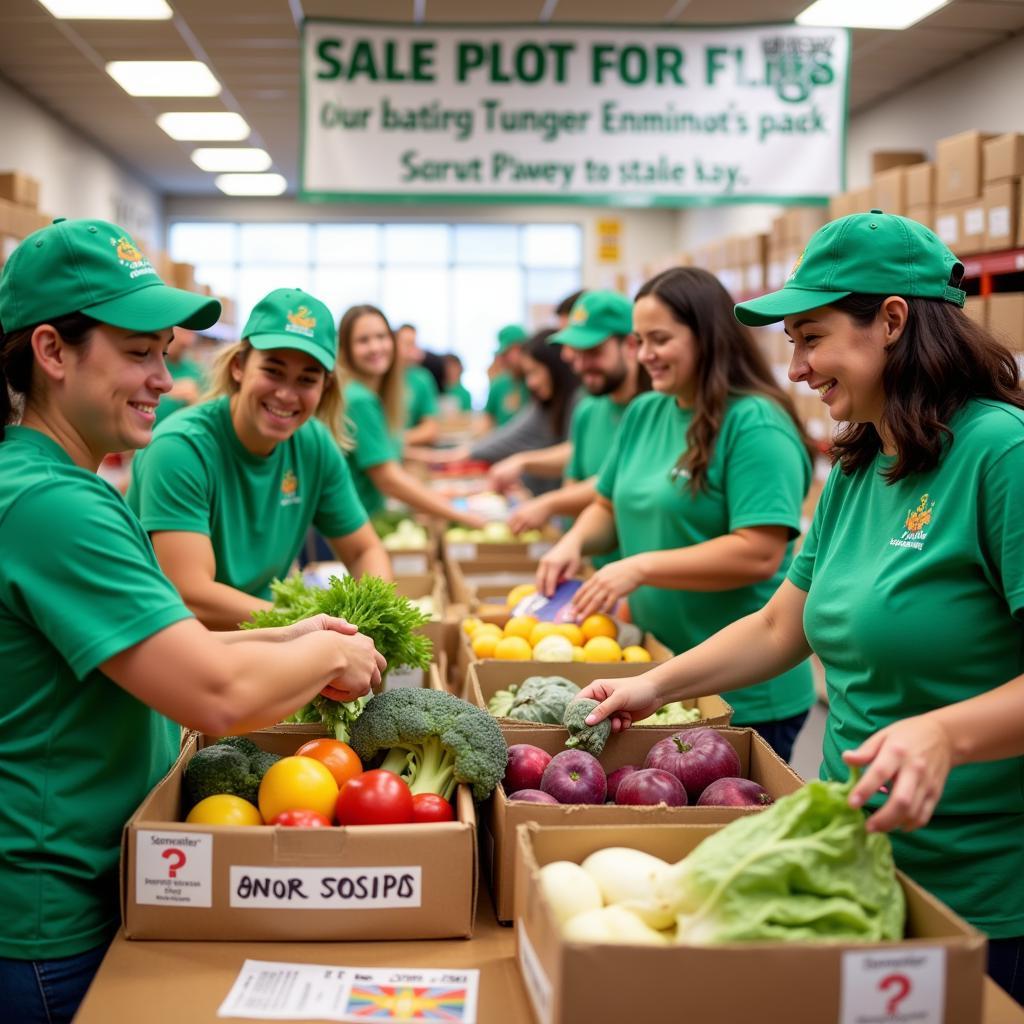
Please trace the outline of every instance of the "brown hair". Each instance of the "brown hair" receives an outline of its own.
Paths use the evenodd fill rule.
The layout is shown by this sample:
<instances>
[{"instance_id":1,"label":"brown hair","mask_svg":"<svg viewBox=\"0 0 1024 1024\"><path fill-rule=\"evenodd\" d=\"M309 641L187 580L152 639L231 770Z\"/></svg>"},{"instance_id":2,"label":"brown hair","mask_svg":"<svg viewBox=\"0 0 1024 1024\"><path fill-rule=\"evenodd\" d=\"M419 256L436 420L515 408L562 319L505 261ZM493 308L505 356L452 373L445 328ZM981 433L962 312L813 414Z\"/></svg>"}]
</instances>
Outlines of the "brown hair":
<instances>
[{"instance_id":1,"label":"brown hair","mask_svg":"<svg viewBox=\"0 0 1024 1024\"><path fill-rule=\"evenodd\" d=\"M885 397L882 420L896 447L896 462L883 473L891 484L913 473L934 470L952 436L948 421L971 398L987 398L1024 409L1024 393L1019 384L1019 370L1013 353L956 306L939 300L904 296L909 312L902 335L889 346L881 380ZM883 445L873 423L851 423L836 434L829 454L847 474L872 462ZM887 296L855 294L829 304L863 328L874 322Z\"/></svg>"},{"instance_id":2,"label":"brown hair","mask_svg":"<svg viewBox=\"0 0 1024 1024\"><path fill-rule=\"evenodd\" d=\"M739 323L733 315L733 299L717 278L706 270L690 267L677 267L662 272L644 284L637 293L636 300L652 294L668 307L673 317L693 332L696 349L696 383L693 417L686 434L686 448L677 462L677 469L688 471L693 493L706 487L708 469L730 396L761 395L777 403L790 417L812 461L816 450L805 432L790 398L777 384L772 372L748 328Z\"/></svg>"},{"instance_id":3,"label":"brown hair","mask_svg":"<svg viewBox=\"0 0 1024 1024\"><path fill-rule=\"evenodd\" d=\"M26 403L30 396L34 361L31 339L36 328L42 324L38 324L0 335L0 442L4 439L6 426L20 421ZM82 313L71 313L46 321L57 333L66 345L77 347L85 345L99 321Z\"/></svg>"},{"instance_id":4,"label":"brown hair","mask_svg":"<svg viewBox=\"0 0 1024 1024\"><path fill-rule=\"evenodd\" d=\"M394 434L400 433L405 424L405 401L404 384L395 335L382 311L371 304L361 304L349 308L342 317L338 328L339 346L338 356L344 382L358 378L351 355L354 329L359 318L366 315L376 315L382 319L393 343L393 357L391 365L384 374L377 393L382 402L389 427Z\"/></svg>"},{"instance_id":5,"label":"brown hair","mask_svg":"<svg viewBox=\"0 0 1024 1024\"><path fill-rule=\"evenodd\" d=\"M345 451L351 450L353 442L345 427L344 400L340 369L337 363L333 371L324 370L325 376L324 388L314 415L325 424L340 447ZM243 368L254 348L244 339L219 352L211 371L209 387L202 397L204 401L223 396L230 396L238 392L239 386L232 374L232 365L236 359Z\"/></svg>"},{"instance_id":6,"label":"brown hair","mask_svg":"<svg viewBox=\"0 0 1024 1024\"><path fill-rule=\"evenodd\" d=\"M579 388L579 380L571 366L561 355L562 345L550 342L550 338L557 332L553 329L543 329L532 336L524 345L524 354L545 367L550 375L552 395L544 401L534 398L547 415L549 426L554 436L562 440L567 439L573 398Z\"/></svg>"}]
</instances>

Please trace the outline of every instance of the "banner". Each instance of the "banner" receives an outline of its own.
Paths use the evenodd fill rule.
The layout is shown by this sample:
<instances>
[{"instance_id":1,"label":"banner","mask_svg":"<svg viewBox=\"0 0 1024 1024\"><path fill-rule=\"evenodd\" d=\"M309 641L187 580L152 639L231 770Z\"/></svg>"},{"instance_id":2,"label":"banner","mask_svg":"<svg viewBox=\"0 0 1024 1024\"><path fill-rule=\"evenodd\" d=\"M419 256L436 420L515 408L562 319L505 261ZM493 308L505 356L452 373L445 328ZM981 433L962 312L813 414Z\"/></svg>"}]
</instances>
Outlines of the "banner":
<instances>
[{"instance_id":1,"label":"banner","mask_svg":"<svg viewBox=\"0 0 1024 1024\"><path fill-rule=\"evenodd\" d=\"M548 202L639 206L821 201L843 190L849 50L848 31L785 25L677 29L556 25L443 27L369 24L313 19L303 24L303 58L301 196L313 200Z\"/></svg>"}]
</instances>

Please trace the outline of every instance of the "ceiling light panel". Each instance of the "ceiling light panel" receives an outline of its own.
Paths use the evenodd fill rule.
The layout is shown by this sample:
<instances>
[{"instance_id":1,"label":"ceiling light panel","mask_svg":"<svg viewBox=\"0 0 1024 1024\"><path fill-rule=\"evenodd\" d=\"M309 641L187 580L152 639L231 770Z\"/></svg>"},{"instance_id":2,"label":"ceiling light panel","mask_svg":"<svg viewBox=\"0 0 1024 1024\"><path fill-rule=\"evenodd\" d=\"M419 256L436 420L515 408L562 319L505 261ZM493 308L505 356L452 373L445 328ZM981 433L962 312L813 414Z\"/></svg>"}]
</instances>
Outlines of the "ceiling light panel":
<instances>
[{"instance_id":1,"label":"ceiling light panel","mask_svg":"<svg viewBox=\"0 0 1024 1024\"><path fill-rule=\"evenodd\" d=\"M228 174L219 174L215 179L216 186L227 195L236 196L274 196L282 194L286 188L286 179L280 174Z\"/></svg>"},{"instance_id":2,"label":"ceiling light panel","mask_svg":"<svg viewBox=\"0 0 1024 1024\"><path fill-rule=\"evenodd\" d=\"M201 169L210 172L259 172L268 170L272 162L270 155L264 150L259 148L198 148L191 153L192 162Z\"/></svg>"},{"instance_id":3,"label":"ceiling light panel","mask_svg":"<svg viewBox=\"0 0 1024 1024\"><path fill-rule=\"evenodd\" d=\"M817 0L795 18L797 24L825 27L867 28L897 30L908 28L947 4L949 0L863 0Z\"/></svg>"},{"instance_id":4,"label":"ceiling light panel","mask_svg":"<svg viewBox=\"0 0 1024 1024\"><path fill-rule=\"evenodd\" d=\"M165 0L40 0L41 4L57 18L71 20L169 20L174 14Z\"/></svg>"},{"instance_id":5,"label":"ceiling light panel","mask_svg":"<svg viewBox=\"0 0 1024 1024\"><path fill-rule=\"evenodd\" d=\"M168 112L158 116L156 124L172 138L179 141L242 141L250 135L250 127L240 115L230 112Z\"/></svg>"},{"instance_id":6,"label":"ceiling light panel","mask_svg":"<svg viewBox=\"0 0 1024 1024\"><path fill-rule=\"evenodd\" d=\"M106 65L107 72L129 95L144 97L207 97L219 95L222 86L204 63L196 61L113 61Z\"/></svg>"}]
</instances>

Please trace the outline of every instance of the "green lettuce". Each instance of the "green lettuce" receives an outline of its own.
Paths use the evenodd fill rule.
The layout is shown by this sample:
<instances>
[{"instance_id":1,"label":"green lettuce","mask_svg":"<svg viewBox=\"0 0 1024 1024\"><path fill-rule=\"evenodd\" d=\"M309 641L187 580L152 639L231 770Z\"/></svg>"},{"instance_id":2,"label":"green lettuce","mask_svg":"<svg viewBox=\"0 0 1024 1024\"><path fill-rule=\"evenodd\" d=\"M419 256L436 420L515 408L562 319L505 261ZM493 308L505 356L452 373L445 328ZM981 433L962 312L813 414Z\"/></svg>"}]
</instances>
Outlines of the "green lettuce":
<instances>
[{"instance_id":1,"label":"green lettuce","mask_svg":"<svg viewBox=\"0 0 1024 1024\"><path fill-rule=\"evenodd\" d=\"M738 819L702 842L691 854L669 869L658 883L657 896L677 914L677 941L693 945L751 941L877 941L902 939L906 909L903 892L895 876L890 840L884 834L867 832L863 813L846 803L856 776L846 784L814 781L760 813Z\"/></svg>"}]
</instances>

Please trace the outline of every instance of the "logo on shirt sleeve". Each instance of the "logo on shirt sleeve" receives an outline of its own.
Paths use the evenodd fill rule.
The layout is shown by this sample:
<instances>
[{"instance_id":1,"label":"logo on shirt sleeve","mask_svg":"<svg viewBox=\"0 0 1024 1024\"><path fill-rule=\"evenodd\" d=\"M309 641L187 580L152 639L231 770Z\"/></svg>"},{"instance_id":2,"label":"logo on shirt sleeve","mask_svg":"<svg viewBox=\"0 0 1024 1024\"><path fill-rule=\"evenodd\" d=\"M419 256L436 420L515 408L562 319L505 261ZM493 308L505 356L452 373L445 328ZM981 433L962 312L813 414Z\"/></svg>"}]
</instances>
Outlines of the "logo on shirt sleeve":
<instances>
[{"instance_id":1,"label":"logo on shirt sleeve","mask_svg":"<svg viewBox=\"0 0 1024 1024\"><path fill-rule=\"evenodd\" d=\"M916 508L909 509L905 518L903 534L898 538L894 537L890 541L890 546L923 550L924 544L930 532L926 528L931 525L936 502L930 500L930 495L925 492Z\"/></svg>"},{"instance_id":2,"label":"logo on shirt sleeve","mask_svg":"<svg viewBox=\"0 0 1024 1024\"><path fill-rule=\"evenodd\" d=\"M281 486L281 499L280 503L281 507L300 504L302 499L299 493L299 482L294 472L290 469L285 472L282 479Z\"/></svg>"}]
</instances>

